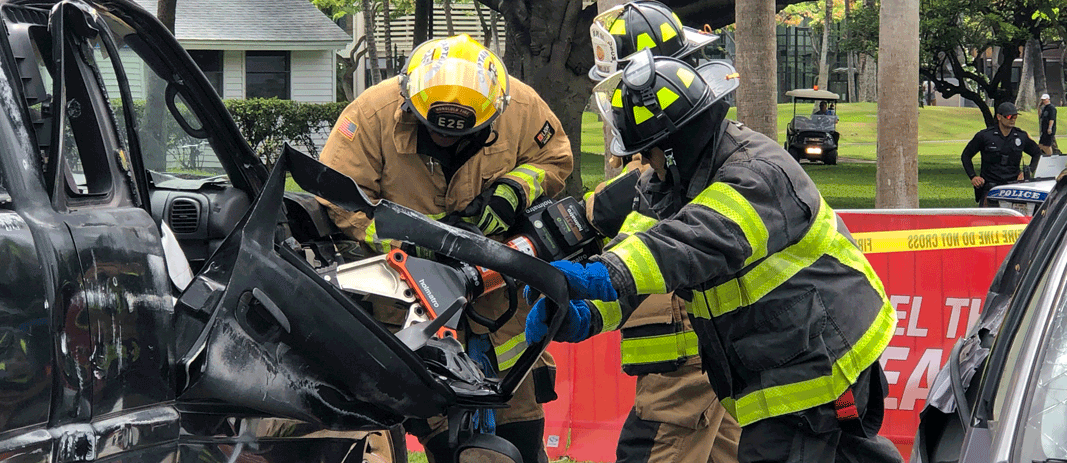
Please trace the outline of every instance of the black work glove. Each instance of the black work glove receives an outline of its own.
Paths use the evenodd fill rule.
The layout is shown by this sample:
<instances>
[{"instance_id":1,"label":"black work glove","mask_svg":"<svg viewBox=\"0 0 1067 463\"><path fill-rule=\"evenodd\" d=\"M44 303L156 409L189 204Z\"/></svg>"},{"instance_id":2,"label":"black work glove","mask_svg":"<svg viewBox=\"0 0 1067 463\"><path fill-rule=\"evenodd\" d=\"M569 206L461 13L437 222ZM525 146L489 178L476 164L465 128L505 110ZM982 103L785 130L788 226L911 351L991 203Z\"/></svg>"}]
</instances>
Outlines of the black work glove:
<instances>
[{"instance_id":1,"label":"black work glove","mask_svg":"<svg viewBox=\"0 0 1067 463\"><path fill-rule=\"evenodd\" d=\"M505 231L513 225L516 219L519 200L519 196L512 186L498 182L491 185L472 201L461 213L465 221L475 224L486 236L500 233Z\"/></svg>"}]
</instances>

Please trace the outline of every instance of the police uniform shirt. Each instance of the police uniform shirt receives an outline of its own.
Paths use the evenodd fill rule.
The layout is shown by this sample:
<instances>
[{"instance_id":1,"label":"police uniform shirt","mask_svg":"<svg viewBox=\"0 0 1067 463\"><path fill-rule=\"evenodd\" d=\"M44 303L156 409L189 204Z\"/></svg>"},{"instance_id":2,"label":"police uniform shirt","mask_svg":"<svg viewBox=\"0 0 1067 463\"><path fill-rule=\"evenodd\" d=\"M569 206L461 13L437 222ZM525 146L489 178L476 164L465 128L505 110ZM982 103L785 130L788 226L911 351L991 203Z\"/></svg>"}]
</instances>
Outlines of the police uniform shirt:
<instances>
[{"instance_id":1,"label":"police uniform shirt","mask_svg":"<svg viewBox=\"0 0 1067 463\"><path fill-rule=\"evenodd\" d=\"M975 154L981 151L981 166L980 175L987 183L999 185L1017 180L1020 171L1020 165L1023 152L1030 153L1032 161L1040 156L1040 150L1036 143L1030 138L1026 132L1017 128L1012 128L1008 135L1004 136L999 128L995 126L978 132L965 148L961 156L964 168L970 178L976 176L972 160Z\"/></svg>"}]
</instances>

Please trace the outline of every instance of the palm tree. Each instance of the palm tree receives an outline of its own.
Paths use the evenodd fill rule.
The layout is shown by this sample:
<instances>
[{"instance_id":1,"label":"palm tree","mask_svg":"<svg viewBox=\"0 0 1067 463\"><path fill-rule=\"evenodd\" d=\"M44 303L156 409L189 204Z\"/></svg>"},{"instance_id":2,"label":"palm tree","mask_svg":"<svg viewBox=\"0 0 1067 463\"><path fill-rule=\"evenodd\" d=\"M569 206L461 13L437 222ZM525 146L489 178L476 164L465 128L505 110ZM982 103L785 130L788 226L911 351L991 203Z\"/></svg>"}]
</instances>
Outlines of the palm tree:
<instances>
[{"instance_id":1,"label":"palm tree","mask_svg":"<svg viewBox=\"0 0 1067 463\"><path fill-rule=\"evenodd\" d=\"M777 103L778 91L777 86L776 27L775 0L750 0L735 2L736 32L736 58L735 63L741 79L741 84L736 93L738 119L753 129L777 141Z\"/></svg>"}]
</instances>

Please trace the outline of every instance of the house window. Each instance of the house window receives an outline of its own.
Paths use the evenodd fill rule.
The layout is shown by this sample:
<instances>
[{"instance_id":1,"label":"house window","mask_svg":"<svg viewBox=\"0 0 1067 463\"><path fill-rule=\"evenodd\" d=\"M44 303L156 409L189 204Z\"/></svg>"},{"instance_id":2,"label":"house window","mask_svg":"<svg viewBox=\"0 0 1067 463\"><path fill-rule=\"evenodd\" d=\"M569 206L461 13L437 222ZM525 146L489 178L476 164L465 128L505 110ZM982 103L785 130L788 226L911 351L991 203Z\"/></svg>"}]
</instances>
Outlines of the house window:
<instances>
[{"instance_id":1,"label":"house window","mask_svg":"<svg viewBox=\"0 0 1067 463\"><path fill-rule=\"evenodd\" d=\"M191 57L205 75L217 94L223 95L223 52L218 50L188 50Z\"/></svg>"},{"instance_id":2,"label":"house window","mask_svg":"<svg viewBox=\"0 0 1067 463\"><path fill-rule=\"evenodd\" d=\"M290 99L290 56L288 51L248 51L246 55L246 98L265 98L276 97L280 99Z\"/></svg>"}]
</instances>

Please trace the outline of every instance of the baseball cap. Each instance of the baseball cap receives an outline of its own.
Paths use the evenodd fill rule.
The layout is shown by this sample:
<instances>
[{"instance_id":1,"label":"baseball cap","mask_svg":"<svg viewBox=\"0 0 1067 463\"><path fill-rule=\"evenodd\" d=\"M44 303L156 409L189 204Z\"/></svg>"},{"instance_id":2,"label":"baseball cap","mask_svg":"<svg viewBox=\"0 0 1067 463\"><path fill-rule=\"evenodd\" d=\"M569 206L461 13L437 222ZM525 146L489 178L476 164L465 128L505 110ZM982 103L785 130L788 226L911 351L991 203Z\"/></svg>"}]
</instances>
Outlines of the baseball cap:
<instances>
[{"instance_id":1,"label":"baseball cap","mask_svg":"<svg viewBox=\"0 0 1067 463\"><path fill-rule=\"evenodd\" d=\"M1041 95L1040 99L1044 100L1048 100L1050 99L1050 95L1046 93L1045 93Z\"/></svg>"},{"instance_id":2,"label":"baseball cap","mask_svg":"<svg viewBox=\"0 0 1067 463\"><path fill-rule=\"evenodd\" d=\"M1011 102L1004 102L997 106L996 114L1001 115L1013 115L1018 114L1016 106Z\"/></svg>"}]
</instances>

